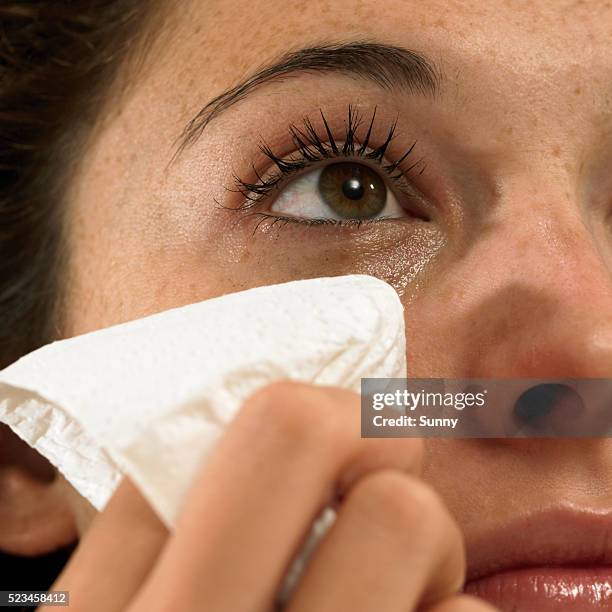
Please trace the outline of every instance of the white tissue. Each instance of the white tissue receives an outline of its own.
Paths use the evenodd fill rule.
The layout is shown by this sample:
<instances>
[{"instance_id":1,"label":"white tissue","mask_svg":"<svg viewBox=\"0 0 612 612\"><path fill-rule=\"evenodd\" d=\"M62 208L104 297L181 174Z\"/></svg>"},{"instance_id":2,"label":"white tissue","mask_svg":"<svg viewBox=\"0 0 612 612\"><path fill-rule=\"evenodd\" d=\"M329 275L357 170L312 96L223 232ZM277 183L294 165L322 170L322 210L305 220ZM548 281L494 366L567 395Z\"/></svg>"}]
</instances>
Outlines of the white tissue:
<instances>
[{"instance_id":1,"label":"white tissue","mask_svg":"<svg viewBox=\"0 0 612 612\"><path fill-rule=\"evenodd\" d=\"M127 473L165 523L172 528L183 498L199 466L245 398L260 387L282 378L359 390L361 377L406 377L403 307L396 293L388 284L369 276L357 275L299 281L257 288L201 302L45 346L0 372L0 420L50 461L80 493L98 509L104 508L123 474Z\"/></svg>"}]
</instances>

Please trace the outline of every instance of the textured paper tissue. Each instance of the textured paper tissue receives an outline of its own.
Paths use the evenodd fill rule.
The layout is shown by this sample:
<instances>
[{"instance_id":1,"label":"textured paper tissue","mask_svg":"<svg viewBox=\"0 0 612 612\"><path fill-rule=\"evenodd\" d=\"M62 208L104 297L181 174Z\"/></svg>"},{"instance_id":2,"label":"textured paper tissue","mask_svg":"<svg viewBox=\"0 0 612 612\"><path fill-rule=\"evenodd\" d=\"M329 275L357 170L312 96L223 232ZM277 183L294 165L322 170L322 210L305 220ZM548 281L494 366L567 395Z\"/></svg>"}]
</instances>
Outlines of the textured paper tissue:
<instances>
[{"instance_id":1,"label":"textured paper tissue","mask_svg":"<svg viewBox=\"0 0 612 612\"><path fill-rule=\"evenodd\" d=\"M318 384L333 385L359 391L361 377L402 377L406 375L403 309L396 292L387 284L370 276L354 275L298 281L253 289L201 302L45 346L0 372L0 419L56 466L76 490L100 510L108 502L123 472L129 475L167 525L172 526L181 501L197 469L247 395L270 382L285 378Z\"/></svg>"},{"instance_id":2,"label":"textured paper tissue","mask_svg":"<svg viewBox=\"0 0 612 612\"><path fill-rule=\"evenodd\" d=\"M364 275L299 281L254 289L201 302L43 347L0 373L0 419L60 469L70 483L98 509L102 508L112 493L123 470L130 474L168 525L173 523L177 505L199 462L248 394L272 381L284 378L340 386L359 391L361 376L405 376L403 311L395 290L382 281Z\"/></svg>"}]
</instances>

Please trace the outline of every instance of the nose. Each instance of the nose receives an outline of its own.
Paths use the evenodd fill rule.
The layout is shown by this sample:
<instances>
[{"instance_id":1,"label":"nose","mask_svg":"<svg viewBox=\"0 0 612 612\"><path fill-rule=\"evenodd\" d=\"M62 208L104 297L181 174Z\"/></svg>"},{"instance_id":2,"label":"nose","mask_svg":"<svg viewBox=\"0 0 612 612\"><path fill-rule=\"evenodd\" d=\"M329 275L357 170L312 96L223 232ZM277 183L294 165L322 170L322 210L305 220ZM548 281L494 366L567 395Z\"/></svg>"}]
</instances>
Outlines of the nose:
<instances>
[{"instance_id":1,"label":"nose","mask_svg":"<svg viewBox=\"0 0 612 612\"><path fill-rule=\"evenodd\" d=\"M447 469L452 472L456 463L455 451L471 459L476 489L496 491L514 501L518 491L525 503L558 503L561 499L592 507L593 501L587 483L596 483L608 500L612 458L609 438L612 412L594 411L600 405L584 396L585 411L573 418L574 403L567 405L556 396L542 407L542 382L565 384L567 379L612 378L612 286L611 271L612 237L607 229L607 244L598 242L577 203L557 200L549 186L547 203L535 204L530 196L536 189L522 189L503 210L501 203L494 219L478 232L474 232L463 250L453 254L453 262L437 285L420 307L425 319L411 328L413 344L427 359L419 374L455 379L480 379L501 392L501 398L487 396L487 410L475 418L493 418L497 433L489 440L453 440L449 447ZM430 452L445 457L444 444L429 444ZM482 426L485 435L467 437L488 437L493 429L487 421ZM428 478L434 479L435 467L428 467ZM591 417L603 414L601 426ZM452 503L463 509L463 501L459 498ZM513 379L499 385L493 379ZM442 471L435 471L438 480Z\"/></svg>"},{"instance_id":2,"label":"nose","mask_svg":"<svg viewBox=\"0 0 612 612\"><path fill-rule=\"evenodd\" d=\"M612 278L608 259L575 208L549 206L535 208L528 214L516 216L516 210L500 221L474 248L470 258L477 266L478 286L474 288L471 306L464 309L459 327L468 330L462 362L462 376L516 378L559 377L570 378L612 378ZM612 243L604 246L612 251Z\"/></svg>"}]
</instances>

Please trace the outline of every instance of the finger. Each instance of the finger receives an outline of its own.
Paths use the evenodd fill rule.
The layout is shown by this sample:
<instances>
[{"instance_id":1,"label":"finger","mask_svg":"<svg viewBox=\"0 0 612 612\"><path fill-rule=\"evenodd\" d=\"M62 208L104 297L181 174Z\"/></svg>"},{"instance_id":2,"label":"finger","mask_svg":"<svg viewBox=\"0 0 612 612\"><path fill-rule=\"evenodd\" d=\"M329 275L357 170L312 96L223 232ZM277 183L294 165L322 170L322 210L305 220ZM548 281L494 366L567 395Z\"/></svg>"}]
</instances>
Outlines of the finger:
<instances>
[{"instance_id":1,"label":"finger","mask_svg":"<svg viewBox=\"0 0 612 612\"><path fill-rule=\"evenodd\" d=\"M461 594L447 598L427 608L427 612L499 612L499 610L483 600L473 596Z\"/></svg>"},{"instance_id":2,"label":"finger","mask_svg":"<svg viewBox=\"0 0 612 612\"><path fill-rule=\"evenodd\" d=\"M111 612L124 610L131 598L141 586L152 567L167 537L167 530L131 482L126 477L120 485L105 509L95 520L75 551L66 567L53 586L53 590L70 591L70 609L75 611L98 612Z\"/></svg>"},{"instance_id":3,"label":"finger","mask_svg":"<svg viewBox=\"0 0 612 612\"><path fill-rule=\"evenodd\" d=\"M422 600L435 601L457 592L463 583L465 574L465 555L460 531L436 493L416 478L397 471L381 470L363 478L356 484L339 510L337 520L321 544L296 590L287 612L330 612L338 610L396 612L411 610Z\"/></svg>"},{"instance_id":4,"label":"finger","mask_svg":"<svg viewBox=\"0 0 612 612\"><path fill-rule=\"evenodd\" d=\"M204 600L210 609L259 610L271 607L287 567L320 510L365 473L383 467L415 471L420 469L422 442L416 439L361 439L359 396L350 392L294 383L277 383L257 393L247 401L220 441L199 477L179 518L176 532L133 609L142 610L153 604L187 610L200 609Z\"/></svg>"}]
</instances>

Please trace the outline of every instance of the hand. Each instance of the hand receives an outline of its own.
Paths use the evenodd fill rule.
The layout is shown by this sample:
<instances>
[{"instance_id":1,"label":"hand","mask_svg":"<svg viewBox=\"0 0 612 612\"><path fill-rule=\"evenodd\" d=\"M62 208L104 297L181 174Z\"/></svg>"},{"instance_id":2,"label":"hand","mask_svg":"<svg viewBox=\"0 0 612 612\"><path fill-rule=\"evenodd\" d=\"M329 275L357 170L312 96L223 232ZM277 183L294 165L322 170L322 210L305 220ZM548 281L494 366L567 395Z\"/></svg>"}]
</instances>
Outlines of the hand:
<instances>
[{"instance_id":1,"label":"hand","mask_svg":"<svg viewBox=\"0 0 612 612\"><path fill-rule=\"evenodd\" d=\"M436 493L419 479L423 441L416 439L361 439L359 396L343 390L284 382L263 388L248 399L209 457L186 499L174 532L169 533L129 480L125 480L89 530L52 589L70 591L70 609L90 612L199 611L256 612L271 611L288 567L321 509L334 503L338 518L321 542L285 608L287 612L363 611L396 612L419 609L431 612L484 612L494 610L487 603L458 593L465 577L465 557L461 533Z\"/></svg>"}]
</instances>

